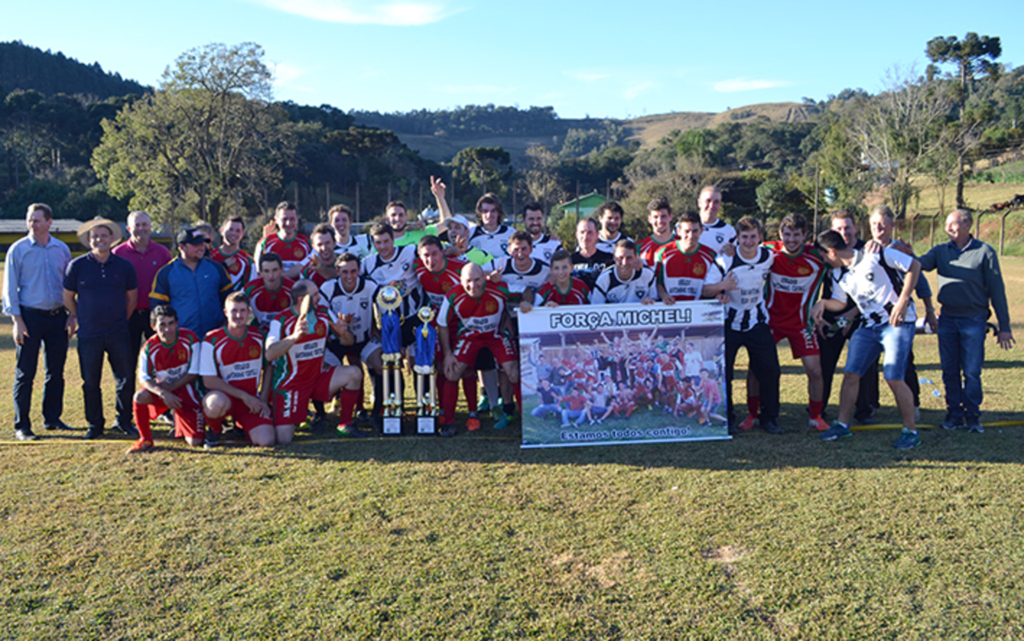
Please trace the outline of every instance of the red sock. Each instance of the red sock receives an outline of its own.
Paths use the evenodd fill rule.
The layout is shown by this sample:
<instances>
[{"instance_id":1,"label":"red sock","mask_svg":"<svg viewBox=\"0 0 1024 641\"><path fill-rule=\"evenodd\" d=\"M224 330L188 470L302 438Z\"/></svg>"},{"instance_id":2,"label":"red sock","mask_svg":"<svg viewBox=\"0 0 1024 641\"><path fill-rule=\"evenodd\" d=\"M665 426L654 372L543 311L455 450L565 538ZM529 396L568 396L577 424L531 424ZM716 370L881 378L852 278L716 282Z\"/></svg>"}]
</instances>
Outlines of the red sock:
<instances>
[{"instance_id":1,"label":"red sock","mask_svg":"<svg viewBox=\"0 0 1024 641\"><path fill-rule=\"evenodd\" d=\"M478 408L478 399L477 380L475 375L462 378L462 384L463 394L466 400L468 411L472 413L476 412Z\"/></svg>"},{"instance_id":2,"label":"red sock","mask_svg":"<svg viewBox=\"0 0 1024 641\"><path fill-rule=\"evenodd\" d=\"M447 379L447 377L442 377L443 385L446 389L442 395L442 413L441 424L446 425L453 424L458 395L458 384Z\"/></svg>"},{"instance_id":3,"label":"red sock","mask_svg":"<svg viewBox=\"0 0 1024 641\"><path fill-rule=\"evenodd\" d=\"M204 415L206 423L212 433L217 434L221 434L223 429L223 417L215 419L207 417Z\"/></svg>"},{"instance_id":4,"label":"red sock","mask_svg":"<svg viewBox=\"0 0 1024 641\"><path fill-rule=\"evenodd\" d=\"M142 440L153 442L152 433L150 427L149 406L140 404L133 401L133 413L135 422Z\"/></svg>"},{"instance_id":5,"label":"red sock","mask_svg":"<svg viewBox=\"0 0 1024 641\"><path fill-rule=\"evenodd\" d=\"M345 425L351 423L355 406L361 397L361 390L354 390L342 389L340 393L339 425Z\"/></svg>"},{"instance_id":6,"label":"red sock","mask_svg":"<svg viewBox=\"0 0 1024 641\"><path fill-rule=\"evenodd\" d=\"M813 401L813 400L809 402L810 417L815 418L820 417L824 406L824 401Z\"/></svg>"},{"instance_id":7,"label":"red sock","mask_svg":"<svg viewBox=\"0 0 1024 641\"><path fill-rule=\"evenodd\" d=\"M759 412L760 398L758 397L752 397L748 396L747 401L748 413L752 416L757 417Z\"/></svg>"}]
</instances>

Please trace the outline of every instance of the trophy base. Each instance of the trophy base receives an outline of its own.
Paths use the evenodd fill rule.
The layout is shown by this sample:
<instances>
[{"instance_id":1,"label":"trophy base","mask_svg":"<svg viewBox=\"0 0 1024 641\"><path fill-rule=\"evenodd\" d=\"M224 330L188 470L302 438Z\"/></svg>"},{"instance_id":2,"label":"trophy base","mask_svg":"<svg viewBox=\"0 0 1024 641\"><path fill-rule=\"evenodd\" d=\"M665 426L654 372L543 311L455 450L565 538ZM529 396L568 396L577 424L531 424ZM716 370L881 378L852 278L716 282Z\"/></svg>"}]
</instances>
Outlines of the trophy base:
<instances>
[{"instance_id":1,"label":"trophy base","mask_svg":"<svg viewBox=\"0 0 1024 641\"><path fill-rule=\"evenodd\" d=\"M417 434L434 434L436 431L436 418L432 416L417 416Z\"/></svg>"},{"instance_id":2,"label":"trophy base","mask_svg":"<svg viewBox=\"0 0 1024 641\"><path fill-rule=\"evenodd\" d=\"M383 435L401 435L402 427L400 417L384 417L383 422Z\"/></svg>"}]
</instances>

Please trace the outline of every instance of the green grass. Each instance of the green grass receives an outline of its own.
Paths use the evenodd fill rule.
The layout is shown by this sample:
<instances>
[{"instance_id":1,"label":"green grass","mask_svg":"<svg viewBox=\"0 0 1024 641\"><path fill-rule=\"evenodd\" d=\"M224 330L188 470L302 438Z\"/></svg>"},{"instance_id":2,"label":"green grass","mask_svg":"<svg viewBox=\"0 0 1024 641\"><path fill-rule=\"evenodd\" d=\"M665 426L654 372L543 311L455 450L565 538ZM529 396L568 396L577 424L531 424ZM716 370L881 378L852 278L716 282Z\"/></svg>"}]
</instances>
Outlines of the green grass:
<instances>
[{"instance_id":1,"label":"green grass","mask_svg":"<svg viewBox=\"0 0 1024 641\"><path fill-rule=\"evenodd\" d=\"M1020 421L1024 389L1017 350L1005 354L989 342L985 376L987 433L983 435L927 430L920 448L904 453L892 449L892 430L860 431L844 442L823 444L801 425L806 394L803 373L783 350L783 426L790 432L777 438L756 431L731 441L522 451L515 432L499 434L486 423L479 436L444 439L409 437L347 441L302 433L293 446L272 450L235 446L208 453L163 440L151 456L126 457L127 439L111 437L97 442L48 436L36 443L14 443L8 422L0 448L0 636L7 638L311 638L792 639L1017 638L1024 636L1024 427L992 424ZM1024 259L1004 260L1014 319L1024 318ZM920 376L939 381L935 337L925 335L914 342ZM83 425L75 353L69 355L66 420ZM942 401L923 386L925 423L942 419ZM0 368L14 370L8 323L0 342ZM884 421L896 420L890 394L883 389ZM0 415L11 417L10 395L0 399Z\"/></svg>"}]
</instances>

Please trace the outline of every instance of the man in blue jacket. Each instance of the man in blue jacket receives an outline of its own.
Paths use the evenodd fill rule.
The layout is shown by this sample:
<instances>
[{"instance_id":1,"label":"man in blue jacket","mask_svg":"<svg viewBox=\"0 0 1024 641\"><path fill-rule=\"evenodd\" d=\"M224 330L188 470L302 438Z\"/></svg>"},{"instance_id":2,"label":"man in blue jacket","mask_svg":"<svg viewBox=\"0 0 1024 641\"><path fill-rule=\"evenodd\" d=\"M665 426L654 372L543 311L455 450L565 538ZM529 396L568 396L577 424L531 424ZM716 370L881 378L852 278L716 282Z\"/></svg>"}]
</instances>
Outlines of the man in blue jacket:
<instances>
[{"instance_id":1,"label":"man in blue jacket","mask_svg":"<svg viewBox=\"0 0 1024 641\"><path fill-rule=\"evenodd\" d=\"M224 324L223 301L231 290L231 281L224 267L206 256L207 238L198 228L184 227L176 237L179 256L157 272L150 295L151 307L169 303L178 314L179 326L191 330L201 337Z\"/></svg>"}]
</instances>

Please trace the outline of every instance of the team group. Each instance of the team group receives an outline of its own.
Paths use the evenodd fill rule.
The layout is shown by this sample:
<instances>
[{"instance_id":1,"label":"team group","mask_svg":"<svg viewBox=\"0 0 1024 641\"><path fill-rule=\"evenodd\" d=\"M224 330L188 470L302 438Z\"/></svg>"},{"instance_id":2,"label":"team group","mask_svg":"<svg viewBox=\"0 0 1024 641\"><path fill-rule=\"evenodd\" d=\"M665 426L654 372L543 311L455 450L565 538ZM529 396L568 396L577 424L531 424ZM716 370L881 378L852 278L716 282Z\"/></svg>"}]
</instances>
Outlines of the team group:
<instances>
[{"instance_id":1,"label":"team group","mask_svg":"<svg viewBox=\"0 0 1024 641\"><path fill-rule=\"evenodd\" d=\"M651 235L636 243L620 231L624 211L611 200L577 223L574 253L545 230L543 208L535 202L525 205L521 232L505 224L501 200L489 193L478 200L476 225L449 210L442 181L431 179L441 216L436 226L410 222L403 202L389 202L383 221L364 234L352 234L352 211L338 204L308 237L299 233L296 207L281 202L252 257L240 248L246 225L239 216L225 220L215 249L213 228L202 223L177 233L177 258L150 238L150 218L142 211L128 216L129 239L120 245L121 227L101 218L83 224L77 235L90 252L73 260L66 245L48 233L53 214L44 203L28 207L28 236L12 244L5 262L3 313L13 317L18 360L14 387L16 439L34 440L28 413L40 347L45 347L44 427L63 430L63 368L70 336L77 331L88 439L103 435L105 424L100 390L103 356L108 358L116 383L116 429L140 436L128 452L152 450L151 420L172 410L175 435L193 445L218 446L226 417L256 445L289 444L313 403L312 430L326 423L325 403L338 400L340 434L363 436L363 365L374 379L373 419L379 422L383 404L381 379L392 352L412 350L420 324L416 311L427 305L435 312L440 435L455 436L459 380L470 411L464 428L478 431L477 379L481 381L498 429L506 427L522 402L515 317L538 305L663 304L714 297L724 304L728 424L732 433L756 427L778 434L780 368L775 344L785 338L807 373L809 423L828 441L849 435L852 418L869 423L878 404L876 366L883 353L883 376L892 389L904 426L896 447L916 447L918 392L911 351L915 330L914 291L925 305L925 322L938 333L948 413L942 427L980 430L981 368L990 301L997 315L1000 347L1013 344L999 263L992 248L970 236L971 213L958 209L945 220L950 240L917 259L893 237L894 217L885 206L874 209L869 220L873 241L860 241L852 214L833 212L830 229L812 241L805 218L791 214L781 221L778 240L766 241L759 221L745 216L734 227L718 217L723 195L714 185L701 190L696 211L674 216L669 201L657 198L647 205ZM386 284L401 291L401 346L386 346L381 340L376 294ZM748 350L747 417L737 422L730 396L738 348ZM823 417L839 355L849 340L837 420L830 426ZM937 318L922 270L938 270L941 316Z\"/></svg>"}]
</instances>

